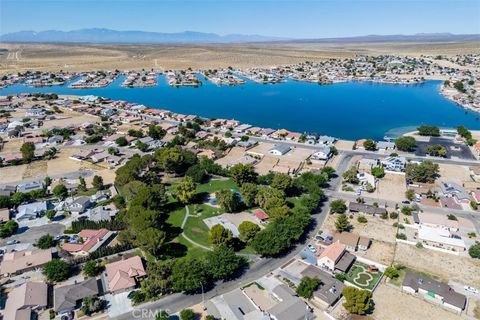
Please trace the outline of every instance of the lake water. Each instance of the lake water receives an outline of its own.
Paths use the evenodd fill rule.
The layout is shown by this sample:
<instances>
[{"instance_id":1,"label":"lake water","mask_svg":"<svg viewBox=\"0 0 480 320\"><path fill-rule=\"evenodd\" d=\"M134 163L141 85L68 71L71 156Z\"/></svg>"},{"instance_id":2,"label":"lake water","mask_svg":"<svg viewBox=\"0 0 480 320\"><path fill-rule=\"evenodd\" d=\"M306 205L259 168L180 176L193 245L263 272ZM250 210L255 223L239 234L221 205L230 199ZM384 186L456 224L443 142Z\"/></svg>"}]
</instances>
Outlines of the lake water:
<instances>
[{"instance_id":1,"label":"lake water","mask_svg":"<svg viewBox=\"0 0 480 320\"><path fill-rule=\"evenodd\" d=\"M120 86L123 76L107 87L92 89L71 89L66 86L59 86L40 88L31 88L18 84L0 90L0 95L27 92L54 92L58 94L79 95L94 95L143 104L149 107L165 109L184 114L194 114L204 117L233 119L256 126L275 129L284 128L288 130L300 132L316 132L345 139L356 139L363 138L382 139L386 133L398 133L414 129L417 125L426 124L449 128L464 125L470 129L480 129L479 115L465 110L443 97L439 92L440 81L430 81L416 85L402 85L353 82L324 85L292 81L276 84L258 84L248 81L243 85L231 87L219 87L205 80L199 88L187 87L174 88L167 86L164 76L159 76L159 82L156 87L142 88L124 88Z\"/></svg>"}]
</instances>

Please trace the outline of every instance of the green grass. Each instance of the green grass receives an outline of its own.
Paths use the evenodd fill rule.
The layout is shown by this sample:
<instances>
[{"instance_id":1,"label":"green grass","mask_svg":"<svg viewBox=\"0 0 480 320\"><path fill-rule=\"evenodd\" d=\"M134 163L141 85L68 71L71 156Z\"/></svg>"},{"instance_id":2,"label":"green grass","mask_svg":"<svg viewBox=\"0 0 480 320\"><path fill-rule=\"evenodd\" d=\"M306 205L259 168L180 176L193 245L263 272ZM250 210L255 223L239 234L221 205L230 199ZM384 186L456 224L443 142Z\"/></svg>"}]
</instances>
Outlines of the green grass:
<instances>
[{"instance_id":1,"label":"green grass","mask_svg":"<svg viewBox=\"0 0 480 320\"><path fill-rule=\"evenodd\" d=\"M230 189L234 188L237 189L239 188L235 182L231 179L228 179L224 180L210 180L209 182L201 184L197 186L197 193L210 193L226 189Z\"/></svg>"},{"instance_id":2,"label":"green grass","mask_svg":"<svg viewBox=\"0 0 480 320\"><path fill-rule=\"evenodd\" d=\"M168 223L175 227L180 227L186 214L186 211L184 207L181 207L169 213L169 217L167 220Z\"/></svg>"},{"instance_id":3,"label":"green grass","mask_svg":"<svg viewBox=\"0 0 480 320\"><path fill-rule=\"evenodd\" d=\"M346 275L346 280L351 283L363 289L372 290L382 275L382 272L373 273L369 272L369 266L360 262L356 261L351 267L349 271ZM371 278L366 275L368 274L374 278L369 281L367 280ZM358 274L360 274L357 282L353 280L356 279Z\"/></svg>"},{"instance_id":4,"label":"green grass","mask_svg":"<svg viewBox=\"0 0 480 320\"><path fill-rule=\"evenodd\" d=\"M197 215L195 216L190 216L187 221L185 225L184 232L190 239L202 245L206 246L210 246L208 239L208 234L209 230L207 226L203 221L203 219L219 215L223 213L223 210L219 208L215 208L204 204L199 204L201 205L196 205L197 211L196 213L194 210L195 205L189 205L190 215Z\"/></svg>"},{"instance_id":5,"label":"green grass","mask_svg":"<svg viewBox=\"0 0 480 320\"><path fill-rule=\"evenodd\" d=\"M185 256L195 258L200 258L204 257L207 252L207 251L192 244L188 241L181 235L180 236L176 238L176 242L180 243L188 248L187 255Z\"/></svg>"}]
</instances>

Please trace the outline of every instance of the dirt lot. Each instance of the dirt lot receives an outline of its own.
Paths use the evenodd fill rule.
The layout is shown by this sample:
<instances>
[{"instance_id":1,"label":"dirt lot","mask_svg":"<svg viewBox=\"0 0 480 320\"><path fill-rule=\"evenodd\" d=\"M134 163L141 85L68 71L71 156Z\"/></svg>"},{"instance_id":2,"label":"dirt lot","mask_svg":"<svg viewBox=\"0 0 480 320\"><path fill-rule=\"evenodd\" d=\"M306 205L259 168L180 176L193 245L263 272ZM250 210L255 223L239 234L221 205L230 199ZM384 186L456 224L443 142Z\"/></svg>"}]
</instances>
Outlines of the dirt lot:
<instances>
[{"instance_id":1,"label":"dirt lot","mask_svg":"<svg viewBox=\"0 0 480 320\"><path fill-rule=\"evenodd\" d=\"M386 173L383 178L379 179L376 190L370 195L375 198L395 201L400 202L405 199L405 193L406 189L405 180L405 175L389 173Z\"/></svg>"},{"instance_id":2,"label":"dirt lot","mask_svg":"<svg viewBox=\"0 0 480 320\"><path fill-rule=\"evenodd\" d=\"M20 152L20 149L23 143L23 138L14 138L7 141L6 140L3 149L1 149L1 153L3 154L16 152Z\"/></svg>"},{"instance_id":3,"label":"dirt lot","mask_svg":"<svg viewBox=\"0 0 480 320\"><path fill-rule=\"evenodd\" d=\"M443 253L431 250L423 249L419 249L410 245L398 243L395 258L395 262L412 268L413 269L434 274L444 279L452 280L478 287L480 286L480 261L465 257L455 256L447 253Z\"/></svg>"},{"instance_id":4,"label":"dirt lot","mask_svg":"<svg viewBox=\"0 0 480 320\"><path fill-rule=\"evenodd\" d=\"M471 181L470 175L470 171L468 166L464 166L445 164L440 164L439 169L440 178L437 180L444 182L454 182L461 185L466 181Z\"/></svg>"},{"instance_id":5,"label":"dirt lot","mask_svg":"<svg viewBox=\"0 0 480 320\"><path fill-rule=\"evenodd\" d=\"M265 156L260 162L255 165L255 171L261 175L269 173L278 162L279 161L277 157L269 156Z\"/></svg>"},{"instance_id":6,"label":"dirt lot","mask_svg":"<svg viewBox=\"0 0 480 320\"><path fill-rule=\"evenodd\" d=\"M356 253L357 255L380 263L385 265L389 265L393 262L395 245L393 243L376 240L373 240L371 245L369 249L364 253L359 253L361 252Z\"/></svg>"},{"instance_id":7,"label":"dirt lot","mask_svg":"<svg viewBox=\"0 0 480 320\"><path fill-rule=\"evenodd\" d=\"M224 167L242 157L245 153L245 149L240 147L232 147L234 148L230 149L229 153L222 158L219 159L215 161L215 162Z\"/></svg>"},{"instance_id":8,"label":"dirt lot","mask_svg":"<svg viewBox=\"0 0 480 320\"><path fill-rule=\"evenodd\" d=\"M447 320L462 319L462 317L427 302L419 298L403 293L398 290L381 283L374 292L373 299L375 303L375 309L373 314L373 318L381 320L398 320L411 319L434 320Z\"/></svg>"},{"instance_id":9,"label":"dirt lot","mask_svg":"<svg viewBox=\"0 0 480 320\"><path fill-rule=\"evenodd\" d=\"M359 223L357 220L358 215L349 220L353 227L352 231L357 233L362 236L368 237L372 239L392 244L395 243L395 233L396 229L392 225L395 221L391 219L383 220L377 217L367 216L368 222L366 223ZM330 230L335 230L335 222L338 216L339 215L333 214L328 216L323 226Z\"/></svg>"}]
</instances>

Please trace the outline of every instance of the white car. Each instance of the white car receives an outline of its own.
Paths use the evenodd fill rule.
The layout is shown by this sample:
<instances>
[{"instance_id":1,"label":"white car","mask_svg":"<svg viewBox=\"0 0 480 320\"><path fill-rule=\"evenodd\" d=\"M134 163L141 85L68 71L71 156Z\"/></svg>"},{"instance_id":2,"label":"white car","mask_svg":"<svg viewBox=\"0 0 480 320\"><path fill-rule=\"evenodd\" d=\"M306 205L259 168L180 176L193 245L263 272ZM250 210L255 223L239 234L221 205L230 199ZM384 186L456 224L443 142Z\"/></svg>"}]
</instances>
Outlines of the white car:
<instances>
[{"instance_id":1,"label":"white car","mask_svg":"<svg viewBox=\"0 0 480 320\"><path fill-rule=\"evenodd\" d=\"M310 244L307 246L310 252L315 253L317 252L316 248L312 245Z\"/></svg>"},{"instance_id":2,"label":"white car","mask_svg":"<svg viewBox=\"0 0 480 320\"><path fill-rule=\"evenodd\" d=\"M469 286L465 286L464 289L469 292L474 294L478 294L480 292L477 289Z\"/></svg>"}]
</instances>

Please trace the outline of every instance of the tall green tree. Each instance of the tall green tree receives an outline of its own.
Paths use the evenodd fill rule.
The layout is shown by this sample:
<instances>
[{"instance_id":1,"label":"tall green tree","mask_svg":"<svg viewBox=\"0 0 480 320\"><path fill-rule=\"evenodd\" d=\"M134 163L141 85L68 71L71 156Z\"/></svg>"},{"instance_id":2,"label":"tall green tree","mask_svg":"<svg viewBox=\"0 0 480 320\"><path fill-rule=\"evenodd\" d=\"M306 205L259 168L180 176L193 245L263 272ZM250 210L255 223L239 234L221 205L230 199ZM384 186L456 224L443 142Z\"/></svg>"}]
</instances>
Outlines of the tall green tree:
<instances>
[{"instance_id":1,"label":"tall green tree","mask_svg":"<svg viewBox=\"0 0 480 320\"><path fill-rule=\"evenodd\" d=\"M221 224L215 224L210 230L208 235L209 241L212 244L217 246L224 245L228 245L232 242L233 236L232 232L228 229L224 228Z\"/></svg>"},{"instance_id":2,"label":"tall green tree","mask_svg":"<svg viewBox=\"0 0 480 320\"><path fill-rule=\"evenodd\" d=\"M237 192L236 192L229 190L221 190L217 192L216 193L216 197L217 201L221 208L228 212L234 212L238 211L241 207L241 199Z\"/></svg>"},{"instance_id":3,"label":"tall green tree","mask_svg":"<svg viewBox=\"0 0 480 320\"><path fill-rule=\"evenodd\" d=\"M396 139L395 144L398 150L403 151L409 152L414 151L417 145L416 139L410 136L403 136Z\"/></svg>"},{"instance_id":4,"label":"tall green tree","mask_svg":"<svg viewBox=\"0 0 480 320\"><path fill-rule=\"evenodd\" d=\"M174 290L178 291L182 291L191 292L198 291L202 285L206 286L209 282L208 268L205 264L203 260L198 259L194 258L186 257L177 260L174 265L172 269L171 279Z\"/></svg>"},{"instance_id":5,"label":"tall green tree","mask_svg":"<svg viewBox=\"0 0 480 320\"><path fill-rule=\"evenodd\" d=\"M236 183L240 186L245 183L249 182L251 183L255 182L257 177L257 173L255 171L253 166L249 164L237 164L230 168L230 175Z\"/></svg>"},{"instance_id":6,"label":"tall green tree","mask_svg":"<svg viewBox=\"0 0 480 320\"><path fill-rule=\"evenodd\" d=\"M188 176L184 178L173 188L172 193L175 198L182 203L185 204L191 203L195 197L196 191L196 186L192 178Z\"/></svg>"},{"instance_id":7,"label":"tall green tree","mask_svg":"<svg viewBox=\"0 0 480 320\"><path fill-rule=\"evenodd\" d=\"M31 162L34 158L35 157L34 153L35 149L35 146L33 142L25 142L21 147L20 151L22 152L22 157L23 161L27 163Z\"/></svg>"},{"instance_id":8,"label":"tall green tree","mask_svg":"<svg viewBox=\"0 0 480 320\"><path fill-rule=\"evenodd\" d=\"M239 226L238 230L239 230L240 235L240 239L244 242L248 243L252 241L256 234L261 230L259 226L256 224L250 221L243 221Z\"/></svg>"},{"instance_id":9,"label":"tall green tree","mask_svg":"<svg viewBox=\"0 0 480 320\"><path fill-rule=\"evenodd\" d=\"M352 314L363 315L367 314L372 308L373 304L371 297L371 293L367 290L363 290L348 286L343 289L343 295L346 301L343 303L343 307Z\"/></svg>"},{"instance_id":10,"label":"tall green tree","mask_svg":"<svg viewBox=\"0 0 480 320\"><path fill-rule=\"evenodd\" d=\"M224 245L216 246L213 251L207 253L206 258L207 263L209 272L213 279L227 279L233 275L241 266L243 261L242 257L236 255L233 249Z\"/></svg>"},{"instance_id":11,"label":"tall green tree","mask_svg":"<svg viewBox=\"0 0 480 320\"><path fill-rule=\"evenodd\" d=\"M313 294L323 282L319 278L303 277L299 285L296 290L296 293L300 296L306 299L311 299L313 296Z\"/></svg>"},{"instance_id":12,"label":"tall green tree","mask_svg":"<svg viewBox=\"0 0 480 320\"><path fill-rule=\"evenodd\" d=\"M352 227L348 219L347 215L343 214L340 214L335 222L335 227L338 232L340 232L349 231Z\"/></svg>"}]
</instances>

